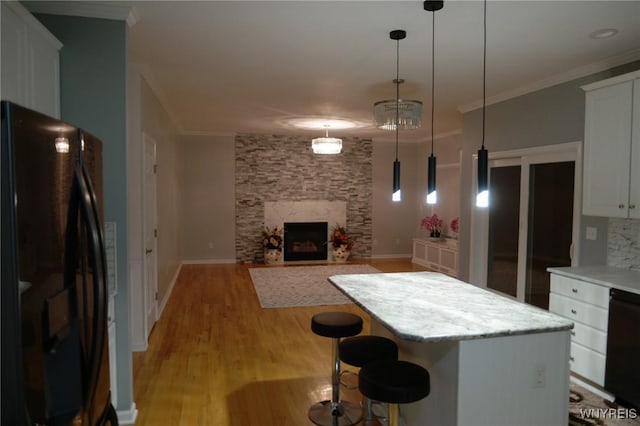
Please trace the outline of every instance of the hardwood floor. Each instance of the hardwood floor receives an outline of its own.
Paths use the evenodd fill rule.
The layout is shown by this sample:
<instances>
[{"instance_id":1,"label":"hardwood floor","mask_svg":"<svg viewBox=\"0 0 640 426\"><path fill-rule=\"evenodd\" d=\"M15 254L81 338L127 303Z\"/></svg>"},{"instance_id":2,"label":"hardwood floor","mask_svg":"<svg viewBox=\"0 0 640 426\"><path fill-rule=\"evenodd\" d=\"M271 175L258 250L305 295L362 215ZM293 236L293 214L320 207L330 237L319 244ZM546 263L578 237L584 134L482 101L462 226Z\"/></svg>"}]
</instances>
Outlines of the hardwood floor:
<instances>
[{"instance_id":1,"label":"hardwood floor","mask_svg":"<svg viewBox=\"0 0 640 426\"><path fill-rule=\"evenodd\" d=\"M331 341L310 332L310 319L316 313L333 309L358 313L365 321L365 333L369 325L369 316L354 304L310 307L267 309L261 308L247 269L259 265L224 265L184 265L170 299L151 335L148 351L133 355L134 381L134 400L139 411L136 426L189 426L200 425L223 426L267 426L312 425L307 416L308 407L319 400L330 399ZM385 272L427 270L407 259L363 261ZM356 390L341 389L344 399L358 401L361 397Z\"/></svg>"}]
</instances>

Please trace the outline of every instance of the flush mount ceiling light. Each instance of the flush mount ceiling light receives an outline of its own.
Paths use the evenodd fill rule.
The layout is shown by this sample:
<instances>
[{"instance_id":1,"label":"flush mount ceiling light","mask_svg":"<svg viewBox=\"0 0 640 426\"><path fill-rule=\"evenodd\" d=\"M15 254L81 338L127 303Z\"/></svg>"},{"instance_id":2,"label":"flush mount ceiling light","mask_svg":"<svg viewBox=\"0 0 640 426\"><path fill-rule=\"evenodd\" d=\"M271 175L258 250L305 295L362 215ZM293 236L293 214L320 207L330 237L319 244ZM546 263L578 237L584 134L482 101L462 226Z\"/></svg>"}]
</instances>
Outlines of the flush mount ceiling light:
<instances>
[{"instance_id":1,"label":"flush mount ceiling light","mask_svg":"<svg viewBox=\"0 0 640 426\"><path fill-rule=\"evenodd\" d=\"M601 29L591 32L589 35L590 38L595 39L604 39L612 37L618 34L618 30L614 28L603 28L605 29Z\"/></svg>"},{"instance_id":2,"label":"flush mount ceiling light","mask_svg":"<svg viewBox=\"0 0 640 426\"><path fill-rule=\"evenodd\" d=\"M316 138L312 139L312 149L314 154L339 154L342 149L342 140L338 138L333 138L328 136L329 125L325 125L325 137Z\"/></svg>"}]
</instances>

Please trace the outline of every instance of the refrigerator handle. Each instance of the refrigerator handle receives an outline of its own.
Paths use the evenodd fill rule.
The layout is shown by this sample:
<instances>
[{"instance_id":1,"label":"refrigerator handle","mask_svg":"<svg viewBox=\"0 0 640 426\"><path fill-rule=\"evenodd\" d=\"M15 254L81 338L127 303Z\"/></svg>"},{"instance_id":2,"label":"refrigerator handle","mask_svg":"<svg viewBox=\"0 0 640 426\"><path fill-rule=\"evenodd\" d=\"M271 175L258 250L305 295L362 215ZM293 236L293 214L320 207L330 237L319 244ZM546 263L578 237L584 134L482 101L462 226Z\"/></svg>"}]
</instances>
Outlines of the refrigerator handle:
<instances>
[{"instance_id":1,"label":"refrigerator handle","mask_svg":"<svg viewBox=\"0 0 640 426\"><path fill-rule=\"evenodd\" d=\"M92 337L91 342L87 342L90 346L87 366L89 372L86 391L86 408L89 412L89 416L92 417L91 408L91 402L94 398L102 364L102 356L105 346L107 313L105 256L102 231L99 220L96 201L87 172L83 165L77 164L73 183L77 189L70 204L70 216L73 206L76 210L76 218L79 209L85 222L88 242L89 258L91 263L93 292L93 312ZM71 254L77 255L77 242L73 242ZM75 264L74 268L69 271L75 274ZM67 260L74 263L73 259ZM75 228L77 233L77 224Z\"/></svg>"}]
</instances>

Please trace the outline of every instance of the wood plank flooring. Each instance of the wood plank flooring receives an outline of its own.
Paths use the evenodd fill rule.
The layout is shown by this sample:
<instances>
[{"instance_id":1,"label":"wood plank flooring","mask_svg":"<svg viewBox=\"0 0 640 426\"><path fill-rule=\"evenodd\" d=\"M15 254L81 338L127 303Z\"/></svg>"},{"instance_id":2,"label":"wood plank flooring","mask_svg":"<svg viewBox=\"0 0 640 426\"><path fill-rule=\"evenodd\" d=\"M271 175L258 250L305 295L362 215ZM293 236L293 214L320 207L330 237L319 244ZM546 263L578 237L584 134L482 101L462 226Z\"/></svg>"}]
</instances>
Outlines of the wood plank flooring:
<instances>
[{"instance_id":1,"label":"wood plank flooring","mask_svg":"<svg viewBox=\"0 0 640 426\"><path fill-rule=\"evenodd\" d=\"M369 316L354 304L310 307L261 309L247 269L258 265L229 264L225 265L184 265L170 299L151 335L148 351L133 355L134 381L134 400L139 411L136 426L191 426L200 425L223 426L303 426L312 425L307 416L308 407L319 400L330 399L331 339L317 336L310 331L310 319L316 313L332 309L358 313L365 321L365 332L369 327ZM385 272L427 270L408 259L363 261ZM361 395L355 390L350 391L342 389L343 398L358 401Z\"/></svg>"}]
</instances>

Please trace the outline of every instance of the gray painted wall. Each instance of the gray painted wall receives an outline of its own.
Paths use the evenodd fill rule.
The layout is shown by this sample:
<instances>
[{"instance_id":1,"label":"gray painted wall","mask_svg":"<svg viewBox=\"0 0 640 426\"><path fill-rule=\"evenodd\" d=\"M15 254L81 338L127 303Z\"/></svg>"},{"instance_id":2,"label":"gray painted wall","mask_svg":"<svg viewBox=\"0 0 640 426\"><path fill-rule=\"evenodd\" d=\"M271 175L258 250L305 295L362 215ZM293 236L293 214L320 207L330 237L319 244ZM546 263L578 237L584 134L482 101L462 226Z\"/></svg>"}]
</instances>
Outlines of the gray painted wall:
<instances>
[{"instance_id":1,"label":"gray painted wall","mask_svg":"<svg viewBox=\"0 0 640 426\"><path fill-rule=\"evenodd\" d=\"M485 145L489 152L509 150L578 141L582 141L584 137L584 92L579 86L638 69L640 65L639 61L541 90L489 106L486 110L486 120ZM472 186L472 157L481 146L481 109L463 114L463 126L460 203L462 228L460 238L460 278L467 281L469 277L469 258L470 228L464 225L470 222L475 190ZM580 265L606 264L608 222L606 218L582 216L580 241L581 249L578 259ZM585 240L584 231L586 226L595 227L600 238L596 241Z\"/></svg>"},{"instance_id":2,"label":"gray painted wall","mask_svg":"<svg viewBox=\"0 0 640 426\"><path fill-rule=\"evenodd\" d=\"M179 142L180 146L179 157L179 202L181 211L180 230L180 256L183 261L191 261L210 260L235 262L235 160L234 137L198 136L181 136Z\"/></svg>"},{"instance_id":3,"label":"gray painted wall","mask_svg":"<svg viewBox=\"0 0 640 426\"><path fill-rule=\"evenodd\" d=\"M61 116L63 120L86 129L103 141L103 149L105 221L117 222L117 284L118 292L115 298L118 378L118 408L128 410L133 400L132 362L129 340L129 316L127 244L127 216L126 131L126 81L127 59L127 27L124 21L49 15L35 15L64 45L60 52L61 96Z\"/></svg>"}]
</instances>

